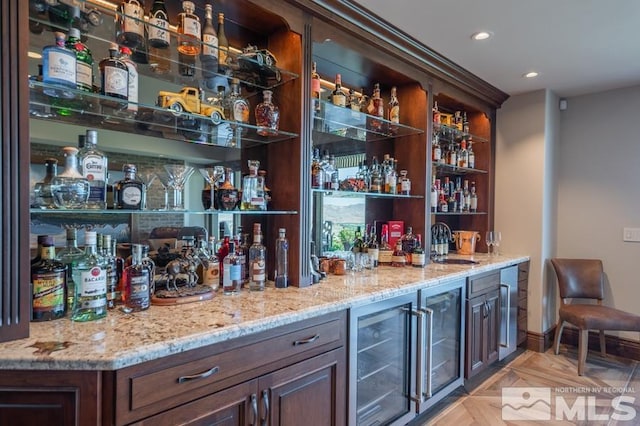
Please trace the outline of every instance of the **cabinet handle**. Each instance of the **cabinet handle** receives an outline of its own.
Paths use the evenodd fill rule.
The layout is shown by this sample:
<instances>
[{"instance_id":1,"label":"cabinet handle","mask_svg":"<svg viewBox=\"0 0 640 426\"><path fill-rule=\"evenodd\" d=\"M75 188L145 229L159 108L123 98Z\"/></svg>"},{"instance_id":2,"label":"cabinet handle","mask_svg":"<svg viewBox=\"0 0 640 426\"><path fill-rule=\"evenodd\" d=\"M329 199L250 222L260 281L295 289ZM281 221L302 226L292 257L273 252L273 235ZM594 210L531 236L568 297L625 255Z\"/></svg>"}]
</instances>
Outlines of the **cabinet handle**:
<instances>
[{"instance_id":1,"label":"cabinet handle","mask_svg":"<svg viewBox=\"0 0 640 426\"><path fill-rule=\"evenodd\" d=\"M510 325L511 295L511 286L508 284L500 283L501 288L506 288L506 307L505 311L506 319L506 334L504 342L500 342L500 347L508 347L510 338L509 334L510 332ZM502 304L502 298L500 298Z\"/></svg>"},{"instance_id":2,"label":"cabinet handle","mask_svg":"<svg viewBox=\"0 0 640 426\"><path fill-rule=\"evenodd\" d=\"M268 393L267 389L262 391L262 396L264 411L264 416L261 420L261 426L265 426L268 424L269 416L269 402Z\"/></svg>"},{"instance_id":3,"label":"cabinet handle","mask_svg":"<svg viewBox=\"0 0 640 426\"><path fill-rule=\"evenodd\" d=\"M417 357L416 361L417 365L415 376L416 382L416 394L414 398L412 398L416 403L420 403L424 402L424 392L423 390L424 386L423 379L425 376L425 363L424 354L426 338L425 333L426 326L425 321L426 316L424 310L420 309L421 310L412 310L411 314L417 317L417 340L416 349Z\"/></svg>"},{"instance_id":4,"label":"cabinet handle","mask_svg":"<svg viewBox=\"0 0 640 426\"><path fill-rule=\"evenodd\" d=\"M194 380L205 378L210 376L218 372L219 370L219 366L215 366L210 369L201 373L185 376L180 376L177 380L178 383L182 383Z\"/></svg>"},{"instance_id":5,"label":"cabinet handle","mask_svg":"<svg viewBox=\"0 0 640 426\"><path fill-rule=\"evenodd\" d=\"M428 323L428 332L427 347L428 353L426 361L426 391L425 395L428 399L432 397L432 380L433 358L433 320L434 310L425 307L425 311L427 315Z\"/></svg>"},{"instance_id":6,"label":"cabinet handle","mask_svg":"<svg viewBox=\"0 0 640 426\"><path fill-rule=\"evenodd\" d=\"M252 418L251 425L253 426L257 426L258 418L258 407L257 396L254 392L251 396L251 408Z\"/></svg>"},{"instance_id":7,"label":"cabinet handle","mask_svg":"<svg viewBox=\"0 0 640 426\"><path fill-rule=\"evenodd\" d=\"M320 337L319 334L317 334L313 336L306 339L298 340L297 340L293 342L293 346L296 346L311 343L315 341Z\"/></svg>"}]
</instances>

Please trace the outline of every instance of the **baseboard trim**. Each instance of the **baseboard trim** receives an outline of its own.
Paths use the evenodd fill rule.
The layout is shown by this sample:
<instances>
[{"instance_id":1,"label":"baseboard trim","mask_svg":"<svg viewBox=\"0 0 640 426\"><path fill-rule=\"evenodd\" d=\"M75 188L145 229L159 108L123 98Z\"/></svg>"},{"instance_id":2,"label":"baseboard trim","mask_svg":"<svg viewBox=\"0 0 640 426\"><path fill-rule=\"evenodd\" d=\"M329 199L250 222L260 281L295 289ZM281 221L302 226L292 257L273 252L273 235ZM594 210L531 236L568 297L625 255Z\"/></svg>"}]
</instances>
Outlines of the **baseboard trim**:
<instances>
[{"instance_id":1,"label":"baseboard trim","mask_svg":"<svg viewBox=\"0 0 640 426\"><path fill-rule=\"evenodd\" d=\"M533 351L540 352L544 352L553 346L553 342L555 333L555 325L543 333L528 331L527 332L526 348Z\"/></svg>"},{"instance_id":2,"label":"baseboard trim","mask_svg":"<svg viewBox=\"0 0 640 426\"><path fill-rule=\"evenodd\" d=\"M624 358L640 361L640 341L636 341L623 338L616 336L605 334L606 353ZM561 340L562 343L577 347L579 338L579 330L565 325ZM600 351L599 335L599 331L589 331L588 350Z\"/></svg>"}]
</instances>

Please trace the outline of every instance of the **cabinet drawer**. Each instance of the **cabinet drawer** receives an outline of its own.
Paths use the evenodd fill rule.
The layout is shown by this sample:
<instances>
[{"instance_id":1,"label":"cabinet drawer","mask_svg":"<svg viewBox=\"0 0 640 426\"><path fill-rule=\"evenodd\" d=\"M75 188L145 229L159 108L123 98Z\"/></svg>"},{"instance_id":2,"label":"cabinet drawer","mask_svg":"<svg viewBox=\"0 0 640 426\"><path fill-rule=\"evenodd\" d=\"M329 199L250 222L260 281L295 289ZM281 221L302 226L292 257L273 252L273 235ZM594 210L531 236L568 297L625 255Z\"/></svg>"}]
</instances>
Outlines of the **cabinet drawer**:
<instances>
[{"instance_id":1,"label":"cabinet drawer","mask_svg":"<svg viewBox=\"0 0 640 426\"><path fill-rule=\"evenodd\" d=\"M519 264L518 265L518 279L519 281L528 279L529 267L529 262L527 261L528 262L523 262Z\"/></svg>"},{"instance_id":2,"label":"cabinet drawer","mask_svg":"<svg viewBox=\"0 0 640 426\"><path fill-rule=\"evenodd\" d=\"M474 276L468 278L467 287L467 298L472 298L476 296L481 295L488 292L499 288L500 282L500 271L491 271L491 272Z\"/></svg>"}]
</instances>

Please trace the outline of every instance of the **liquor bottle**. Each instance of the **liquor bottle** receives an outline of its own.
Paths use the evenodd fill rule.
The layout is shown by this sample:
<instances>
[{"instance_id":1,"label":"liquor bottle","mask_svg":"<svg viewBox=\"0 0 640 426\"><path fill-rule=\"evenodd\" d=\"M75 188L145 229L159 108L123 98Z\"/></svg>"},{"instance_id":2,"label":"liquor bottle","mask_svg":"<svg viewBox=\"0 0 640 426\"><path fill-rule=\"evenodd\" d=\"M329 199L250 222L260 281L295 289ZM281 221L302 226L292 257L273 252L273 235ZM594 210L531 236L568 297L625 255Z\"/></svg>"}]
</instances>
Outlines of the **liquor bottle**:
<instances>
[{"instance_id":1,"label":"liquor bottle","mask_svg":"<svg viewBox=\"0 0 640 426\"><path fill-rule=\"evenodd\" d=\"M213 6L210 4L205 4L205 17L204 24L202 27L202 41L203 43L201 55L202 73L203 78L211 78L215 77L218 70L218 37L213 22Z\"/></svg>"},{"instance_id":2,"label":"liquor bottle","mask_svg":"<svg viewBox=\"0 0 640 426\"><path fill-rule=\"evenodd\" d=\"M431 213L436 213L438 209L439 187L438 189L439 184L439 180L437 180L434 174L432 177L432 181L430 193L430 207Z\"/></svg>"},{"instance_id":3,"label":"liquor bottle","mask_svg":"<svg viewBox=\"0 0 640 426\"><path fill-rule=\"evenodd\" d=\"M218 13L218 30L217 34L218 42L218 66L219 72L223 73L227 70L228 66L229 46L229 42L226 35L224 25L224 13Z\"/></svg>"},{"instance_id":4,"label":"liquor bottle","mask_svg":"<svg viewBox=\"0 0 640 426\"><path fill-rule=\"evenodd\" d=\"M106 317L107 313L107 272L103 261L97 253L96 244L96 231L85 231L85 252L84 256L78 259L75 266L72 271L73 280L76 286L75 301L73 310L71 320L81 322L95 320Z\"/></svg>"},{"instance_id":5,"label":"liquor bottle","mask_svg":"<svg viewBox=\"0 0 640 426\"><path fill-rule=\"evenodd\" d=\"M384 111L384 104L380 94L380 87L379 83L375 83L373 93L371 97L367 112L374 117L378 117L382 118L385 116ZM383 124L380 120L372 119L370 126L373 131L382 131Z\"/></svg>"},{"instance_id":6,"label":"liquor bottle","mask_svg":"<svg viewBox=\"0 0 640 426\"><path fill-rule=\"evenodd\" d=\"M388 120L392 123L389 128L390 132L393 134L397 133L399 127L393 124L399 124L399 119L400 109L399 102L397 96L397 90L394 85L391 89L390 100L388 106Z\"/></svg>"},{"instance_id":7,"label":"liquor bottle","mask_svg":"<svg viewBox=\"0 0 640 426\"><path fill-rule=\"evenodd\" d=\"M222 239L222 242L218 248L216 255L218 259L220 267L220 272L219 285L221 286L223 285L224 273L223 261L225 257L229 254L229 246L230 240L228 236L224 236ZM220 235L222 235L222 225L221 227Z\"/></svg>"},{"instance_id":8,"label":"liquor bottle","mask_svg":"<svg viewBox=\"0 0 640 426\"><path fill-rule=\"evenodd\" d=\"M80 31L76 28L70 28L69 31L67 40L65 44L66 48L74 52L76 56L76 86L78 90L92 92L93 88L93 60L91 52L85 44L81 40Z\"/></svg>"},{"instance_id":9,"label":"liquor bottle","mask_svg":"<svg viewBox=\"0 0 640 426\"><path fill-rule=\"evenodd\" d=\"M385 175L385 193L390 194L397 194L397 182L398 178L396 170L396 164L395 159L389 158L387 163L387 167Z\"/></svg>"},{"instance_id":10,"label":"liquor bottle","mask_svg":"<svg viewBox=\"0 0 640 426\"><path fill-rule=\"evenodd\" d=\"M461 207L463 206L459 204L456 198L456 192L454 184L451 180L449 183L449 188L447 200L448 206L448 212L455 213L459 208L461 212L462 211Z\"/></svg>"},{"instance_id":11,"label":"liquor bottle","mask_svg":"<svg viewBox=\"0 0 640 426\"><path fill-rule=\"evenodd\" d=\"M263 245L262 240L261 223L254 223L253 228L253 243L249 249L249 256L248 267L250 276L249 287L250 291L263 291L265 287L267 278L266 269L266 247Z\"/></svg>"},{"instance_id":12,"label":"liquor bottle","mask_svg":"<svg viewBox=\"0 0 640 426\"><path fill-rule=\"evenodd\" d=\"M449 145L449 146L447 154L447 164L452 166L456 166L458 165L457 160L457 151L453 142Z\"/></svg>"},{"instance_id":13,"label":"liquor bottle","mask_svg":"<svg viewBox=\"0 0 640 426\"><path fill-rule=\"evenodd\" d=\"M155 274L156 266L154 262L149 255L150 250L149 245L143 244L142 247L142 264L149 270L150 282L150 294L152 295L155 288Z\"/></svg>"},{"instance_id":14,"label":"liquor bottle","mask_svg":"<svg viewBox=\"0 0 640 426\"><path fill-rule=\"evenodd\" d=\"M229 251L223 260L223 295L232 295L236 294L240 291L242 283L242 274L240 260L236 253L235 242L229 242Z\"/></svg>"},{"instance_id":15,"label":"liquor bottle","mask_svg":"<svg viewBox=\"0 0 640 426\"><path fill-rule=\"evenodd\" d=\"M475 154L472 148L473 143L470 135L467 141L468 145L468 167L471 168L475 168Z\"/></svg>"},{"instance_id":16,"label":"liquor bottle","mask_svg":"<svg viewBox=\"0 0 640 426\"><path fill-rule=\"evenodd\" d=\"M315 61L312 63L311 80L311 96L313 100L313 108L316 113L320 112L321 106L320 108L321 88L320 76L317 72L317 65Z\"/></svg>"},{"instance_id":17,"label":"liquor bottle","mask_svg":"<svg viewBox=\"0 0 640 426\"><path fill-rule=\"evenodd\" d=\"M45 85L43 92L50 96L71 99L75 97L74 91L67 89L76 89L77 85L76 81L77 67L76 63L77 61L75 53L65 47L65 34L61 32L55 32L55 44L44 47L42 51L43 63L43 69L42 80Z\"/></svg>"},{"instance_id":18,"label":"liquor bottle","mask_svg":"<svg viewBox=\"0 0 640 426\"><path fill-rule=\"evenodd\" d=\"M32 265L41 261L41 253L43 244L49 241L51 237L48 235L38 235L37 238L37 247L35 252L35 256L31 259L30 264Z\"/></svg>"},{"instance_id":19,"label":"liquor bottle","mask_svg":"<svg viewBox=\"0 0 640 426\"><path fill-rule=\"evenodd\" d=\"M401 236L400 240L402 247L403 252L405 253L406 260L406 264L410 265L412 262L412 257L413 251L417 244L417 239L413 232L412 226L407 226L406 232Z\"/></svg>"},{"instance_id":20,"label":"liquor bottle","mask_svg":"<svg viewBox=\"0 0 640 426\"><path fill-rule=\"evenodd\" d=\"M469 211L474 213L477 212L478 204L478 198L476 190L476 186L475 181L472 181L471 184L470 194L470 198Z\"/></svg>"},{"instance_id":21,"label":"liquor bottle","mask_svg":"<svg viewBox=\"0 0 640 426\"><path fill-rule=\"evenodd\" d=\"M409 171L405 170L401 170L400 173L400 194L403 195L410 195L411 191L411 182L410 180L407 176Z\"/></svg>"},{"instance_id":22,"label":"liquor bottle","mask_svg":"<svg viewBox=\"0 0 640 426\"><path fill-rule=\"evenodd\" d=\"M439 110L437 101L435 101L434 104L432 111L433 123L437 125L439 125L441 122L441 118Z\"/></svg>"},{"instance_id":23,"label":"liquor bottle","mask_svg":"<svg viewBox=\"0 0 640 426\"><path fill-rule=\"evenodd\" d=\"M151 295L150 290L151 288L150 273L149 269L142 263L142 258L143 244L132 244L132 258L131 265L127 266L125 274L126 280L123 287L123 303L127 311L132 312L145 310L150 307Z\"/></svg>"},{"instance_id":24,"label":"liquor bottle","mask_svg":"<svg viewBox=\"0 0 640 426\"><path fill-rule=\"evenodd\" d=\"M270 208L270 204L272 200L272 193L271 189L267 186L266 175L267 175L267 171L263 169L259 169L261 170L258 170L258 176L262 178L264 187L265 209L267 210Z\"/></svg>"},{"instance_id":25,"label":"liquor bottle","mask_svg":"<svg viewBox=\"0 0 640 426\"><path fill-rule=\"evenodd\" d=\"M31 321L45 321L65 317L67 310L67 266L55 258L55 249L53 237L49 237L42 245L40 256L40 261L31 266L32 306Z\"/></svg>"},{"instance_id":26,"label":"liquor bottle","mask_svg":"<svg viewBox=\"0 0 640 426\"><path fill-rule=\"evenodd\" d=\"M441 163L442 161L442 150L439 141L439 136L438 134L434 134L433 138L432 155L432 161L437 163Z\"/></svg>"},{"instance_id":27,"label":"liquor bottle","mask_svg":"<svg viewBox=\"0 0 640 426\"><path fill-rule=\"evenodd\" d=\"M123 166L124 178L114 184L113 192L115 207L116 209L141 210L143 197L144 185L142 181L136 178L137 167L133 164L124 164Z\"/></svg>"},{"instance_id":28,"label":"liquor bottle","mask_svg":"<svg viewBox=\"0 0 640 426\"><path fill-rule=\"evenodd\" d=\"M469 189L469 182L468 180L464 180L463 189L464 201L464 205L462 211L468 212L470 211L471 197Z\"/></svg>"},{"instance_id":29,"label":"liquor bottle","mask_svg":"<svg viewBox=\"0 0 640 426\"><path fill-rule=\"evenodd\" d=\"M78 152L77 148L73 147L64 147L63 150L65 158L65 167L62 173L58 174L52 181L51 187L54 201L57 208L64 209L79 209L86 208L90 193L90 185L88 180L78 172L78 160L77 156Z\"/></svg>"},{"instance_id":30,"label":"liquor bottle","mask_svg":"<svg viewBox=\"0 0 640 426\"><path fill-rule=\"evenodd\" d=\"M141 0L123 0L119 6L116 15L116 23L115 27L116 33L116 40L117 44L131 48L138 47L144 41L144 2Z\"/></svg>"},{"instance_id":31,"label":"liquor bottle","mask_svg":"<svg viewBox=\"0 0 640 426\"><path fill-rule=\"evenodd\" d=\"M388 243L389 233L388 229L388 225L384 224L381 230L381 242L379 248L378 261L379 265L389 266L392 262L392 258L393 250Z\"/></svg>"},{"instance_id":32,"label":"liquor bottle","mask_svg":"<svg viewBox=\"0 0 640 426\"><path fill-rule=\"evenodd\" d=\"M354 256L354 264L356 271L360 268L362 261L362 254L364 250L364 242L362 236L361 227L357 226L354 234L354 238L352 244L351 251Z\"/></svg>"},{"instance_id":33,"label":"liquor bottle","mask_svg":"<svg viewBox=\"0 0 640 426\"><path fill-rule=\"evenodd\" d=\"M412 257L412 263L411 263L413 267L423 268L425 266L426 262L425 256L425 252L422 246L421 234L417 234L417 241L416 245L413 250Z\"/></svg>"},{"instance_id":34,"label":"liquor bottle","mask_svg":"<svg viewBox=\"0 0 640 426\"><path fill-rule=\"evenodd\" d=\"M72 272L76 262L84 255L84 251L77 247L77 228L67 228L66 233L66 247L60 250L56 254L56 259L58 260L67 266L66 280L67 284L67 309L69 313L72 310L75 296L75 284L73 280Z\"/></svg>"},{"instance_id":35,"label":"liquor bottle","mask_svg":"<svg viewBox=\"0 0 640 426\"><path fill-rule=\"evenodd\" d=\"M162 74L169 72L171 67L170 56L170 38L168 12L165 5L164 0L154 0L151 10L148 29L148 43L149 61L151 70L157 73Z\"/></svg>"},{"instance_id":36,"label":"liquor bottle","mask_svg":"<svg viewBox=\"0 0 640 426\"><path fill-rule=\"evenodd\" d=\"M232 77L230 85L230 93L224 102L225 106L225 115L228 119L245 124L249 124L250 109L249 104L245 98L241 96L240 85L240 80Z\"/></svg>"},{"instance_id":37,"label":"liquor bottle","mask_svg":"<svg viewBox=\"0 0 640 426\"><path fill-rule=\"evenodd\" d=\"M242 199L240 209L243 210L266 210L266 206L264 192L264 179L258 175L258 171L260 162L256 160L248 160L249 171L249 175L243 177L242 192Z\"/></svg>"},{"instance_id":38,"label":"liquor bottle","mask_svg":"<svg viewBox=\"0 0 640 426\"><path fill-rule=\"evenodd\" d=\"M438 211L442 213L447 213L448 211L448 203L446 199L445 200L445 196L444 192L440 192L439 196L438 205Z\"/></svg>"},{"instance_id":39,"label":"liquor bottle","mask_svg":"<svg viewBox=\"0 0 640 426\"><path fill-rule=\"evenodd\" d=\"M127 67L128 73L127 84L128 88L127 93L128 93L127 97L128 103L125 111L122 111L123 115L134 118L138 110L138 76L137 65L131 58L131 50L125 46L120 46L120 59Z\"/></svg>"},{"instance_id":40,"label":"liquor bottle","mask_svg":"<svg viewBox=\"0 0 640 426\"><path fill-rule=\"evenodd\" d=\"M462 117L462 131L465 135L469 134L470 129L469 126L469 122L468 120L466 111L464 111Z\"/></svg>"},{"instance_id":41,"label":"liquor bottle","mask_svg":"<svg viewBox=\"0 0 640 426\"><path fill-rule=\"evenodd\" d=\"M286 237L286 229L282 228L279 228L279 235L275 243L275 266L274 279L276 288L285 288L289 286L288 277L288 241Z\"/></svg>"},{"instance_id":42,"label":"liquor bottle","mask_svg":"<svg viewBox=\"0 0 640 426\"><path fill-rule=\"evenodd\" d=\"M406 257L406 253L402 250L402 243L400 239L396 243L395 250L393 250L391 262L391 266L396 267L402 267L406 266L407 261Z\"/></svg>"},{"instance_id":43,"label":"liquor bottle","mask_svg":"<svg viewBox=\"0 0 640 426\"><path fill-rule=\"evenodd\" d=\"M178 14L178 24L177 28L178 38L178 43L177 50L184 55L189 56L197 56L201 50L201 26L199 17L194 13L195 7L193 1L182 1L183 12Z\"/></svg>"},{"instance_id":44,"label":"liquor bottle","mask_svg":"<svg viewBox=\"0 0 640 426\"><path fill-rule=\"evenodd\" d=\"M225 168L224 179L223 183L219 187L217 192L218 198L218 206L220 210L229 211L233 210L237 207L239 199L238 196L239 196L238 191L231 182L232 168Z\"/></svg>"},{"instance_id":45,"label":"liquor bottle","mask_svg":"<svg viewBox=\"0 0 640 426\"><path fill-rule=\"evenodd\" d=\"M374 156L372 160L371 173L370 171L371 180L370 185L369 192L376 193L382 193L383 185L383 179L377 157Z\"/></svg>"},{"instance_id":46,"label":"liquor bottle","mask_svg":"<svg viewBox=\"0 0 640 426\"><path fill-rule=\"evenodd\" d=\"M38 182L34 186L34 201L31 207L43 209L52 209L56 207L53 198L51 186L53 180L57 174L57 159L53 158L47 158L45 161L45 175L42 181Z\"/></svg>"},{"instance_id":47,"label":"liquor bottle","mask_svg":"<svg viewBox=\"0 0 640 426\"><path fill-rule=\"evenodd\" d=\"M90 194L87 203L87 208L100 209L106 209L106 191L108 160L105 154L97 148L97 130L86 130L85 147L79 152L80 164L80 170L83 176L89 181L90 187Z\"/></svg>"},{"instance_id":48,"label":"liquor bottle","mask_svg":"<svg viewBox=\"0 0 640 426\"><path fill-rule=\"evenodd\" d=\"M111 235L104 234L102 237L102 248L101 253L98 247L98 251L102 256L104 260L106 270L107 304L107 309L114 309L118 301L118 290L119 278L115 255L113 254L111 249L112 245L112 239ZM99 237L97 241L101 241Z\"/></svg>"},{"instance_id":49,"label":"liquor bottle","mask_svg":"<svg viewBox=\"0 0 640 426\"><path fill-rule=\"evenodd\" d=\"M335 81L335 87L331 94L331 101L334 105L342 107L346 107L347 96L342 87L341 78L341 74L336 74Z\"/></svg>"},{"instance_id":50,"label":"liquor bottle","mask_svg":"<svg viewBox=\"0 0 640 426\"><path fill-rule=\"evenodd\" d=\"M236 255L238 259L241 266L241 287L242 287L249 282L248 259L248 250L249 248L247 244L248 234L242 233L242 229L240 226L234 240L235 243Z\"/></svg>"},{"instance_id":51,"label":"liquor bottle","mask_svg":"<svg viewBox=\"0 0 640 426\"><path fill-rule=\"evenodd\" d=\"M203 277L202 284L211 287L215 291L220 287L220 264L216 254L216 244L214 236L210 236L208 241L207 252L208 256L206 262L203 266Z\"/></svg>"},{"instance_id":52,"label":"liquor bottle","mask_svg":"<svg viewBox=\"0 0 640 426\"><path fill-rule=\"evenodd\" d=\"M314 148L313 152L313 156L311 166L311 184L312 188L321 189L323 186L323 180L322 175L323 177L321 166L319 150L318 148Z\"/></svg>"},{"instance_id":53,"label":"liquor bottle","mask_svg":"<svg viewBox=\"0 0 640 426\"><path fill-rule=\"evenodd\" d=\"M369 258L370 256L371 263L373 267L378 267L379 261L379 257L380 247L377 241L376 229L373 225L370 230L369 235L367 246L367 251Z\"/></svg>"},{"instance_id":54,"label":"liquor bottle","mask_svg":"<svg viewBox=\"0 0 640 426\"><path fill-rule=\"evenodd\" d=\"M105 106L117 109L123 108L127 106L128 94L128 66L118 58L118 45L112 44L109 49L109 57L102 59L99 64L99 68L101 72L101 87L100 92L102 95L120 100L112 100L101 99L101 104Z\"/></svg>"},{"instance_id":55,"label":"liquor bottle","mask_svg":"<svg viewBox=\"0 0 640 426\"><path fill-rule=\"evenodd\" d=\"M277 135L279 127L279 121L280 115L278 107L272 103L272 90L263 90L263 101L256 106L255 112L256 124L258 127L257 133L262 136Z\"/></svg>"},{"instance_id":56,"label":"liquor bottle","mask_svg":"<svg viewBox=\"0 0 640 426\"><path fill-rule=\"evenodd\" d=\"M457 154L458 167L465 168L469 167L468 166L468 155L467 144L465 140L463 139L460 143L460 148Z\"/></svg>"}]
</instances>

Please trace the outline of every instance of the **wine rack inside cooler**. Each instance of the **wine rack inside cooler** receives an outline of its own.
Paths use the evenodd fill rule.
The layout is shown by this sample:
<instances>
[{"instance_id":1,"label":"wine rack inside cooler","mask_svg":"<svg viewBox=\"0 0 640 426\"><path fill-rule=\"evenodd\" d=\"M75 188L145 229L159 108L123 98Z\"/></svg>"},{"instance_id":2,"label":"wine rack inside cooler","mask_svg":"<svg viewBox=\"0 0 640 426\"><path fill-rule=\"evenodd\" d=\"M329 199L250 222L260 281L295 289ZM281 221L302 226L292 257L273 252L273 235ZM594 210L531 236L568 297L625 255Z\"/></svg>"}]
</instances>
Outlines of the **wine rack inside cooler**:
<instances>
[{"instance_id":1,"label":"wine rack inside cooler","mask_svg":"<svg viewBox=\"0 0 640 426\"><path fill-rule=\"evenodd\" d=\"M406 413L408 408L407 395L408 391L407 374L409 366L409 356L410 344L409 340L410 326L409 317L407 313L412 308L409 304L377 312L358 318L357 327L357 370L356 413L357 425L370 426L386 424Z\"/></svg>"}]
</instances>

